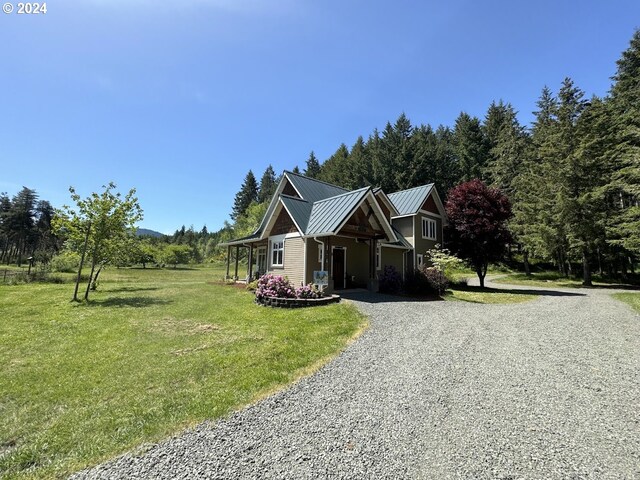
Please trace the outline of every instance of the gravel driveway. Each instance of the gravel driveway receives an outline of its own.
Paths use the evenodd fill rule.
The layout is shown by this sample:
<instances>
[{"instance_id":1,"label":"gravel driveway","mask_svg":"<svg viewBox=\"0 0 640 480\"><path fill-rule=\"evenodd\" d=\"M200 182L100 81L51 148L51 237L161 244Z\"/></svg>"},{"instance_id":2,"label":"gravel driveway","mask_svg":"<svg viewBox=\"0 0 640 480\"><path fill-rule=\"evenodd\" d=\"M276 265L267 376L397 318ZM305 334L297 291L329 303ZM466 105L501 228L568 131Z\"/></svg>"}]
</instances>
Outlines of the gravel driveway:
<instances>
[{"instance_id":1,"label":"gravel driveway","mask_svg":"<svg viewBox=\"0 0 640 480\"><path fill-rule=\"evenodd\" d=\"M515 305L484 305L460 302L404 302L391 297L352 294L352 301L371 318L371 328L329 365L294 386L218 422L205 422L195 429L157 445L140 455L125 455L89 471L81 472L76 478L424 478L573 479L640 478L640 315L610 297L611 290L573 290L545 291L538 300Z\"/></svg>"}]
</instances>

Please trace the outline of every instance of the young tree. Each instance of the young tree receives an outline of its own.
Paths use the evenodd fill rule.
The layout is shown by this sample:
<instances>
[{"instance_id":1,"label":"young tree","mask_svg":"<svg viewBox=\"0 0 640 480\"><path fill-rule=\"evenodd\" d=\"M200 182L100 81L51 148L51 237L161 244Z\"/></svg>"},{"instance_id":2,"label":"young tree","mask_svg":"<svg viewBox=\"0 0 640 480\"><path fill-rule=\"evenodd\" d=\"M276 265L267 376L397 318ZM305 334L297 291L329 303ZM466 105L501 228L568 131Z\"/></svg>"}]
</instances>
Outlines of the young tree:
<instances>
[{"instance_id":1,"label":"young tree","mask_svg":"<svg viewBox=\"0 0 640 480\"><path fill-rule=\"evenodd\" d=\"M111 181L100 194L94 192L88 197L83 200L73 187L69 188L75 207L63 206L54 219L55 231L67 239L67 246L74 251L81 252L83 260L80 265L73 300L78 302L78 288L85 254L91 265L91 269L84 297L88 301L90 287L95 280L96 266L100 269L102 265L114 258L115 254L128 242L129 237L135 235L135 224L143 218L142 210L135 195L135 189L131 189L123 198L119 192L115 193L116 185Z\"/></svg>"},{"instance_id":2,"label":"young tree","mask_svg":"<svg viewBox=\"0 0 640 480\"><path fill-rule=\"evenodd\" d=\"M476 179L456 186L449 192L445 207L449 222L448 231L448 243L452 251L471 265L477 274L482 288L485 280L488 264L503 259L507 244L511 238L507 226L507 222L511 216L511 206L509 200L499 189L489 188L480 180Z\"/></svg>"},{"instance_id":3,"label":"young tree","mask_svg":"<svg viewBox=\"0 0 640 480\"><path fill-rule=\"evenodd\" d=\"M231 217L234 221L239 216L243 214L251 203L258 200L258 186L253 172L250 169L245 178L240 190L235 197Z\"/></svg>"},{"instance_id":4,"label":"young tree","mask_svg":"<svg viewBox=\"0 0 640 480\"><path fill-rule=\"evenodd\" d=\"M313 151L311 151L309 157L306 161L306 167L304 173L305 176L311 178L318 178L321 171L321 166Z\"/></svg>"}]
</instances>

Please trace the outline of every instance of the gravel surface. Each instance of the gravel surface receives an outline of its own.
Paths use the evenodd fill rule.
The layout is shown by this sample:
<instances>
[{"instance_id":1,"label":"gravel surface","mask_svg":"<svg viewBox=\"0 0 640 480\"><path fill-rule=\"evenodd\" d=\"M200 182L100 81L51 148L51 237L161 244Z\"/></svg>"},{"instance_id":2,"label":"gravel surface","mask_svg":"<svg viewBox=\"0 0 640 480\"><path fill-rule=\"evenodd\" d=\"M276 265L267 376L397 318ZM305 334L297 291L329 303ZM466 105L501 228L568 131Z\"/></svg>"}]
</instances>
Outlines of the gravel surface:
<instances>
[{"instance_id":1,"label":"gravel surface","mask_svg":"<svg viewBox=\"0 0 640 480\"><path fill-rule=\"evenodd\" d=\"M547 290L536 300L514 305L485 305L460 302L405 302L392 297L351 294L352 301L371 318L371 328L336 359L314 375L269 398L217 422L205 422L194 429L146 449L145 453L124 455L91 470L78 473L74 478L358 478L414 478L573 479L640 478L640 316L603 290Z\"/></svg>"}]
</instances>

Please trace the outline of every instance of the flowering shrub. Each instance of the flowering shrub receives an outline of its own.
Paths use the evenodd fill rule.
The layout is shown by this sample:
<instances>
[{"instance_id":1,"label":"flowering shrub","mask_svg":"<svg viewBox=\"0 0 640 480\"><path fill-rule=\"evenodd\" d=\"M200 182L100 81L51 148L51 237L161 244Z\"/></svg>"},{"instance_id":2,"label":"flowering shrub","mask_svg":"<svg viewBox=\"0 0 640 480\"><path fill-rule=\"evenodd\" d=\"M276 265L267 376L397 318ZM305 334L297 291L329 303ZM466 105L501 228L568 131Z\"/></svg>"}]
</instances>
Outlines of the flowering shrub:
<instances>
[{"instance_id":1,"label":"flowering shrub","mask_svg":"<svg viewBox=\"0 0 640 480\"><path fill-rule=\"evenodd\" d=\"M464 263L461 259L451 254L449 250L441 248L438 243L435 248L431 249L426 252L428 258L434 267L440 270L448 279L452 279L457 270L463 267Z\"/></svg>"},{"instance_id":2,"label":"flowering shrub","mask_svg":"<svg viewBox=\"0 0 640 480\"><path fill-rule=\"evenodd\" d=\"M296 297L302 299L314 299L322 297L322 293L312 284L308 284L300 287L295 290Z\"/></svg>"},{"instance_id":3,"label":"flowering shrub","mask_svg":"<svg viewBox=\"0 0 640 480\"><path fill-rule=\"evenodd\" d=\"M424 275L428 284L431 289L439 295L442 295L447 288L449 284L447 278L443 272L439 268L433 267L427 267L421 269L422 274Z\"/></svg>"},{"instance_id":4,"label":"flowering shrub","mask_svg":"<svg viewBox=\"0 0 640 480\"><path fill-rule=\"evenodd\" d=\"M296 293L286 278L280 275L269 274L265 274L258 280L256 290L256 299L261 300L267 297L288 298L296 298Z\"/></svg>"},{"instance_id":5,"label":"flowering shrub","mask_svg":"<svg viewBox=\"0 0 640 480\"><path fill-rule=\"evenodd\" d=\"M384 271L379 275L379 291L382 293L397 293L401 290L402 286L402 278L399 272L392 265L388 265L384 267Z\"/></svg>"}]
</instances>

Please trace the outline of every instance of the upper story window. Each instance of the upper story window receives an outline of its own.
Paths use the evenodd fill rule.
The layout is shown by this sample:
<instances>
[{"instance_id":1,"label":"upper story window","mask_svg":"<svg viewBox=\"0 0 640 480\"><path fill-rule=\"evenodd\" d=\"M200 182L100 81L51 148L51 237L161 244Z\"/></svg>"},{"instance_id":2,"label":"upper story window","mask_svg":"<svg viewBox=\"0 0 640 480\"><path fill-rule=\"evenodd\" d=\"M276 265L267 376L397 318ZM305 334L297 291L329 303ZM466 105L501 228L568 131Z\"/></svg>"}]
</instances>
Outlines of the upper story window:
<instances>
[{"instance_id":1,"label":"upper story window","mask_svg":"<svg viewBox=\"0 0 640 480\"><path fill-rule=\"evenodd\" d=\"M437 240L437 224L435 220L426 217L422 217L422 239Z\"/></svg>"},{"instance_id":2,"label":"upper story window","mask_svg":"<svg viewBox=\"0 0 640 480\"><path fill-rule=\"evenodd\" d=\"M282 267L284 258L284 235L280 236L275 236L271 238L271 266L278 266Z\"/></svg>"}]
</instances>

